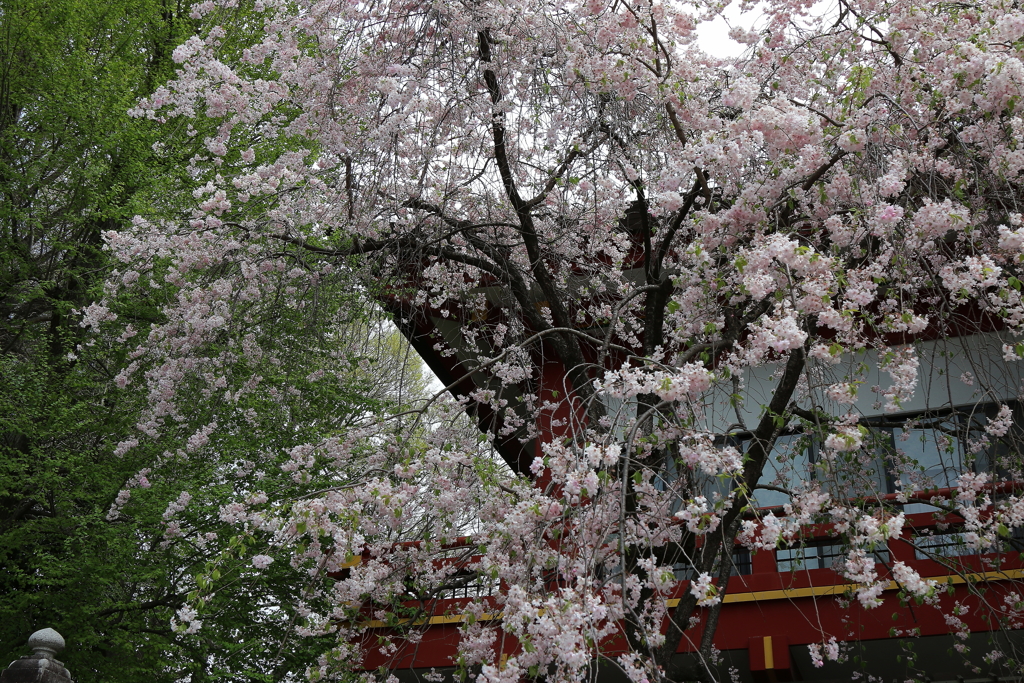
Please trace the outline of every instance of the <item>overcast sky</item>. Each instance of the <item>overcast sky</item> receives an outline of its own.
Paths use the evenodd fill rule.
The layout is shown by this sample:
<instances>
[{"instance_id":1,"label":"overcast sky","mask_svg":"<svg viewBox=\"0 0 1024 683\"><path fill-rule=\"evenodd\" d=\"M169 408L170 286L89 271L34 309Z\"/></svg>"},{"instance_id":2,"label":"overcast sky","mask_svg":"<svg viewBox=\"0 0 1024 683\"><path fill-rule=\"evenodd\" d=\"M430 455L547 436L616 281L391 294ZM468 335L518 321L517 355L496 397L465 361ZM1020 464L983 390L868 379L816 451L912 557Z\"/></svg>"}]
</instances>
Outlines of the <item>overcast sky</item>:
<instances>
[{"instance_id":1,"label":"overcast sky","mask_svg":"<svg viewBox=\"0 0 1024 683\"><path fill-rule=\"evenodd\" d=\"M749 30L755 26L758 20L762 17L762 13L757 9L753 11L741 14L738 7L738 3L734 2L728 6L723 16L718 18L713 22L701 24L698 28L698 45L707 53L715 57L723 58L739 56L747 47L730 39L728 35L730 27L739 26Z\"/></svg>"},{"instance_id":2,"label":"overcast sky","mask_svg":"<svg viewBox=\"0 0 1024 683\"><path fill-rule=\"evenodd\" d=\"M701 24L697 31L698 36L697 43L707 53L718 58L736 57L743 53L747 46L738 43L727 37L730 27L739 26L748 30L759 30L765 27L766 22L760 2L751 12L741 13L738 6L739 2L733 0L727 8L723 16L712 22ZM809 15L815 17L837 15L839 10L834 0L817 0L810 6ZM882 22L879 26L884 27L886 23Z\"/></svg>"}]
</instances>

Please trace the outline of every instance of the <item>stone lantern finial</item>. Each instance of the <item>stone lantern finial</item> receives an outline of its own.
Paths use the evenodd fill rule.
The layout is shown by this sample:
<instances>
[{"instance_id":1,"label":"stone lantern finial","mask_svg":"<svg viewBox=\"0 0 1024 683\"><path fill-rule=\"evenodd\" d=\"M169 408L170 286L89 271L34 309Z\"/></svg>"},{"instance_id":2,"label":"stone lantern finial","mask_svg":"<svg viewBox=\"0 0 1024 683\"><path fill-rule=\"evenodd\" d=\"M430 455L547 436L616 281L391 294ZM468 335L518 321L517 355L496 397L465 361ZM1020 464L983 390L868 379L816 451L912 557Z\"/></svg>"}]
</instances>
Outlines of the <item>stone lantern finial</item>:
<instances>
[{"instance_id":1,"label":"stone lantern finial","mask_svg":"<svg viewBox=\"0 0 1024 683\"><path fill-rule=\"evenodd\" d=\"M70 674L60 661L55 658L56 654L65 648L65 642L62 636L51 627L34 632L27 640L34 653L16 660L6 669L0 672L0 683L73 683Z\"/></svg>"},{"instance_id":2,"label":"stone lantern finial","mask_svg":"<svg viewBox=\"0 0 1024 683\"><path fill-rule=\"evenodd\" d=\"M53 658L65 647L65 643L64 639L58 632L51 628L47 628L35 632L29 637L28 642L29 647L32 648L34 654Z\"/></svg>"}]
</instances>

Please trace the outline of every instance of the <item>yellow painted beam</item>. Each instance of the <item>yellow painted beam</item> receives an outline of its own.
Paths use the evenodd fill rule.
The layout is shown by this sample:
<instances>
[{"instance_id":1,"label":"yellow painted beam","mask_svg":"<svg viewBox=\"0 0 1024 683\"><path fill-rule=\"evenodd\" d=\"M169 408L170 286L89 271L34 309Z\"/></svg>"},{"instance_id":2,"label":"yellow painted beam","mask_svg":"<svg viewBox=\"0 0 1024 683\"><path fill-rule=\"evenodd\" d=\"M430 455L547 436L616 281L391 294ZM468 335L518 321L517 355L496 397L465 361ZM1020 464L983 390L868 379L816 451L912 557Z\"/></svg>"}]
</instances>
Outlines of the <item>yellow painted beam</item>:
<instances>
[{"instance_id":1,"label":"yellow painted beam","mask_svg":"<svg viewBox=\"0 0 1024 683\"><path fill-rule=\"evenodd\" d=\"M727 593L722 600L726 603L740 603L839 595L857 588L859 584L839 584L837 585L815 586L802 588L732 593ZM956 585L986 581L1010 580L1024 578L1024 569L982 572L963 575L954 575L929 577L924 580L934 580L941 584L952 584ZM412 625L440 625L461 623L465 618L464 614L434 616L418 620ZM500 613L485 613L476 619L480 621L488 621L502 618ZM365 623L370 628L383 628L389 625L379 620L372 620ZM896 582L890 582L884 589L888 592L899 588ZM679 598L668 600L667 607L678 607ZM408 624L408 620L401 620L400 625Z\"/></svg>"}]
</instances>

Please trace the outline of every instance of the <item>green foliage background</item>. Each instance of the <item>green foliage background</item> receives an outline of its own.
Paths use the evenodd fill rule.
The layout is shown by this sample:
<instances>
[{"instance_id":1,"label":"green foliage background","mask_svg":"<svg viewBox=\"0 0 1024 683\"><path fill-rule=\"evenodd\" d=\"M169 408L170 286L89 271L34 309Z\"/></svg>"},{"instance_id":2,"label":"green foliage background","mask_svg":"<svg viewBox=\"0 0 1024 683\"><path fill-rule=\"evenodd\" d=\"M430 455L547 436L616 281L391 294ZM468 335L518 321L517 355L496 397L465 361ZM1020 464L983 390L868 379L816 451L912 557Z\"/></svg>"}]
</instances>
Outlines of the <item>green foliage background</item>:
<instances>
[{"instance_id":1,"label":"green foliage background","mask_svg":"<svg viewBox=\"0 0 1024 683\"><path fill-rule=\"evenodd\" d=\"M247 493L235 471L256 469L265 473L264 490L277 506L342 477L325 462L315 480L297 483L280 471L289 447L342 434L365 415L394 410L426 390L418 360L340 270L307 294L314 304L298 310L257 302L242 317L253 322L267 353L264 360L236 368L229 390L257 372L266 388L282 388L277 397L253 392L234 404L200 393L185 397L192 409L184 425L119 457L112 453L118 443L133 436L146 394L138 382L119 390L111 380L128 361L129 345L82 329L75 312L102 296L102 283L114 267L102 247L102 233L124 228L135 214L172 217L188 212L165 199L202 180L185 171L192 144L202 139L129 117L126 112L173 74L172 49L196 30L187 2L160 0L6 0L0 7L0 660L7 662L27 653L26 639L33 630L53 626L68 643L61 657L78 683L202 680L279 680L298 677L330 643L294 638L294 597L304 590L314 608L317 594L304 567L292 567L284 558L256 573L237 529L220 520L219 506ZM198 636L181 637L170 624L199 575L216 567L218 591L201 616L206 624ZM114 303L121 320L142 330L160 319L160 304L174 293L165 286ZM189 433L214 420L222 426L210 444L193 457L182 448ZM108 514L119 492L144 468L152 468L150 487L136 487L118 516ZM166 509L185 490L193 500L176 518L183 532L168 536ZM217 342L228 348L250 330L235 326ZM327 370L332 382L308 379L317 369ZM244 12L236 15L236 29L248 25Z\"/></svg>"},{"instance_id":2,"label":"green foliage background","mask_svg":"<svg viewBox=\"0 0 1024 683\"><path fill-rule=\"evenodd\" d=\"M7 0L0 15L0 343L0 581L0 654L8 660L25 653L24 640L35 627L54 626L69 638L68 662L80 682L107 676L129 680L156 669L167 637L144 615L154 609L118 613L116 603L156 577L152 567L125 577L120 568L135 567L133 547L105 518L105 509L138 463L110 458L110 441L131 427L131 397L114 395L106 386L117 359L87 352L68 360L83 335L71 312L91 300L106 273L101 232L121 226L139 207L139 199L161 173L151 149L157 133L150 125L126 116L135 100L173 72L169 51L190 30L182 18L184 7L160 1L116 0L109 2ZM133 646L143 628L148 629L142 649Z\"/></svg>"}]
</instances>

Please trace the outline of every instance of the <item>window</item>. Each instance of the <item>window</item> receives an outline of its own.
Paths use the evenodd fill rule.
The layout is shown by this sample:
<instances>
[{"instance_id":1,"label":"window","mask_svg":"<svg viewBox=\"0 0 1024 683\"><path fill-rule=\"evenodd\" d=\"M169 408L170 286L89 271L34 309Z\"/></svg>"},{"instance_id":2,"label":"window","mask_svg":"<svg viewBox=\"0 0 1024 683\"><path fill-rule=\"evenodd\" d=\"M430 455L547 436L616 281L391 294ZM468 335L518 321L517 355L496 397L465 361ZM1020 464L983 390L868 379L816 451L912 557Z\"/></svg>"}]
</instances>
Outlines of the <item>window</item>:
<instances>
[{"instance_id":1,"label":"window","mask_svg":"<svg viewBox=\"0 0 1024 683\"><path fill-rule=\"evenodd\" d=\"M778 572L829 568L845 555L842 545L825 543L810 543L777 550L776 557Z\"/></svg>"},{"instance_id":2,"label":"window","mask_svg":"<svg viewBox=\"0 0 1024 683\"><path fill-rule=\"evenodd\" d=\"M830 568L839 563L843 562L847 553L841 544L824 541L808 541L808 542L780 549L776 551L777 568L779 572ZM891 559L886 547L873 552L876 563L888 563Z\"/></svg>"},{"instance_id":3,"label":"window","mask_svg":"<svg viewBox=\"0 0 1024 683\"><path fill-rule=\"evenodd\" d=\"M449 578L454 585L438 590L437 599L473 598L490 596L494 594L498 587L499 582L497 580L472 574L460 574Z\"/></svg>"},{"instance_id":4,"label":"window","mask_svg":"<svg viewBox=\"0 0 1024 683\"><path fill-rule=\"evenodd\" d=\"M997 414L999 405L985 404L916 415L883 416L862 419L859 424L868 430L862 446L856 451L837 454L834 468L823 468L818 438L805 434L784 434L778 437L763 471L761 483L793 491L803 481L818 480L835 496L848 498L955 487L960 474L965 471L994 471L1007 478L1012 464L1024 451L1024 411L1017 401L1011 401L1015 424L1003 438L995 439L985 434L984 428L990 418ZM756 507L783 506L790 499L784 492L758 488L752 496ZM920 502L903 506L906 513L936 511L935 507ZM737 441L742 450L747 443Z\"/></svg>"},{"instance_id":5,"label":"window","mask_svg":"<svg viewBox=\"0 0 1024 683\"><path fill-rule=\"evenodd\" d=\"M916 560L931 559L937 557L952 557L974 555L979 553L978 549L968 547L960 533L942 533L927 536L923 535L914 538Z\"/></svg>"},{"instance_id":6,"label":"window","mask_svg":"<svg viewBox=\"0 0 1024 683\"><path fill-rule=\"evenodd\" d=\"M976 555L984 553L1003 552L1019 552L1024 546L1024 527L1014 527L1008 538L1000 538L995 546L974 548L967 544L962 533L955 531L928 534L922 533L913 539L916 559L934 559Z\"/></svg>"},{"instance_id":7,"label":"window","mask_svg":"<svg viewBox=\"0 0 1024 683\"><path fill-rule=\"evenodd\" d=\"M752 558L749 550L745 548L739 547L734 550L732 557L732 561L731 576L742 575L744 576L752 574ZM683 561L672 566L677 580L691 580L696 578L696 572L691 563ZM712 576L718 576L718 569L716 565L710 572Z\"/></svg>"},{"instance_id":8,"label":"window","mask_svg":"<svg viewBox=\"0 0 1024 683\"><path fill-rule=\"evenodd\" d=\"M733 554L733 565L731 573L733 576L740 575L746 576L752 574L752 559L750 551L745 548L737 548Z\"/></svg>"},{"instance_id":9,"label":"window","mask_svg":"<svg viewBox=\"0 0 1024 683\"><path fill-rule=\"evenodd\" d=\"M886 455L893 452L891 430L869 425L869 433L861 450L837 455L835 466L829 469L820 464L821 453L818 439L808 434L799 433L779 435L765 465L760 483L788 490L798 489L801 483L813 480L820 481L824 487L836 496L848 498L891 493L895 491L893 479L886 466ZM769 489L755 489L753 496L754 505L761 508L780 506L789 502L789 496L781 491Z\"/></svg>"},{"instance_id":10,"label":"window","mask_svg":"<svg viewBox=\"0 0 1024 683\"><path fill-rule=\"evenodd\" d=\"M975 455L974 468L976 472L993 472L1004 478L1012 478L1012 471L1021 469L1021 457L1024 452L1024 405L1018 401L1010 401L1006 403L1011 407L1013 424L1003 437L996 439ZM972 432L980 437L982 430L989 420L997 416L999 407L994 404L986 405L983 415L980 410L971 416L973 423Z\"/></svg>"},{"instance_id":11,"label":"window","mask_svg":"<svg viewBox=\"0 0 1024 683\"><path fill-rule=\"evenodd\" d=\"M791 490L803 482L814 479L814 466L818 457L818 446L807 434L786 434L778 437L768 458L760 482ZM766 489L755 489L753 497L755 507L767 507L780 506L789 502L789 496L782 492Z\"/></svg>"},{"instance_id":12,"label":"window","mask_svg":"<svg viewBox=\"0 0 1024 683\"><path fill-rule=\"evenodd\" d=\"M956 419L941 421L932 429L893 429L896 449L912 464L917 465L920 471L901 474L901 481L904 486L912 489L943 488L954 486L959 475L965 468L963 448L955 435L957 431Z\"/></svg>"},{"instance_id":13,"label":"window","mask_svg":"<svg viewBox=\"0 0 1024 683\"><path fill-rule=\"evenodd\" d=\"M605 426L610 428L617 440L621 441L625 440L633 423L637 417L638 404L636 398L623 399L605 394L600 394L600 399L605 409Z\"/></svg>"},{"instance_id":14,"label":"window","mask_svg":"<svg viewBox=\"0 0 1024 683\"><path fill-rule=\"evenodd\" d=\"M981 472L994 470L1006 474L999 464L1009 452L1020 453L1019 445L1013 446L1019 430L1015 427L1002 439L993 440L983 432L989 418L997 415L998 407L995 403L958 408L943 415L923 415L913 424L893 429L896 458L892 459L895 467L900 469L900 481L904 491L917 491L955 487L962 472L969 471ZM903 507L906 513L933 512L938 508L924 503L912 503ZM1014 423L1020 424L1019 406L1011 402L1014 413Z\"/></svg>"}]
</instances>

